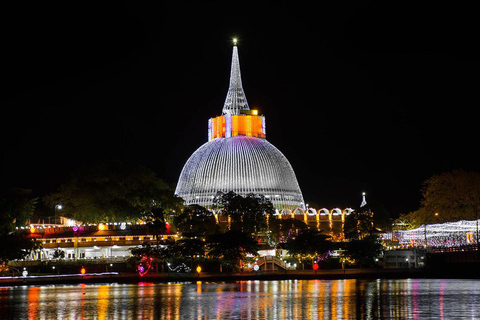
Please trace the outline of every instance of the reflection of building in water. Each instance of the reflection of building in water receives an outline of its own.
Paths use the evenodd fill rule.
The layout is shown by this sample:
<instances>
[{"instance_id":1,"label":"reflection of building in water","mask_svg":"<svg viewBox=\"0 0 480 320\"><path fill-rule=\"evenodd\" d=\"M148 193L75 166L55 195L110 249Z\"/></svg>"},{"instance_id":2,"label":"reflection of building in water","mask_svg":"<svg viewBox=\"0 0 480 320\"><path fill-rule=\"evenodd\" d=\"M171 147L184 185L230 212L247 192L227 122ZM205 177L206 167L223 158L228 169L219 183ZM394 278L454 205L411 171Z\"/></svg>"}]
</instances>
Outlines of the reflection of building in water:
<instances>
[{"instance_id":1,"label":"reflection of building in water","mask_svg":"<svg viewBox=\"0 0 480 320\"><path fill-rule=\"evenodd\" d=\"M414 319L423 315L429 315L439 319L450 319L467 315L471 318L479 319L479 296L477 279L364 279L322 280L285 280L222 282L211 282L154 284L144 283L135 284L30 286L20 286L8 288L1 293L0 304L4 316L26 319L227 319L390 319Z\"/></svg>"}]
</instances>

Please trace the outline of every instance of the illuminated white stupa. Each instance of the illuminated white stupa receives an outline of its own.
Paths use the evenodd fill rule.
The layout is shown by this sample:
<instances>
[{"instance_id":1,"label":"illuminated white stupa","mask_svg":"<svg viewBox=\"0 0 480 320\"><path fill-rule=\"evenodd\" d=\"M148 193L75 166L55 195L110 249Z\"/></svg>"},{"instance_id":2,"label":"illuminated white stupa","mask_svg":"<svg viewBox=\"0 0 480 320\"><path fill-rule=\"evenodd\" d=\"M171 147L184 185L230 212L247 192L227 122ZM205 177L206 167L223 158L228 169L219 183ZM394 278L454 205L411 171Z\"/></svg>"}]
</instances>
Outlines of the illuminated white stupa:
<instances>
[{"instance_id":1,"label":"illuminated white stupa","mask_svg":"<svg viewBox=\"0 0 480 320\"><path fill-rule=\"evenodd\" d=\"M293 210L297 208L305 209L304 200L292 167L284 155L265 139L266 135L265 117L258 114L258 110L250 110L242 85L238 53L235 39L234 42L229 87L221 116L209 119L208 124L208 141L193 153L184 166L179 178L175 194L184 199L186 205L197 204L211 209L215 197L219 191L225 193L232 191L243 196L250 194L258 194L263 195L270 199L277 210L286 209Z\"/></svg>"}]
</instances>

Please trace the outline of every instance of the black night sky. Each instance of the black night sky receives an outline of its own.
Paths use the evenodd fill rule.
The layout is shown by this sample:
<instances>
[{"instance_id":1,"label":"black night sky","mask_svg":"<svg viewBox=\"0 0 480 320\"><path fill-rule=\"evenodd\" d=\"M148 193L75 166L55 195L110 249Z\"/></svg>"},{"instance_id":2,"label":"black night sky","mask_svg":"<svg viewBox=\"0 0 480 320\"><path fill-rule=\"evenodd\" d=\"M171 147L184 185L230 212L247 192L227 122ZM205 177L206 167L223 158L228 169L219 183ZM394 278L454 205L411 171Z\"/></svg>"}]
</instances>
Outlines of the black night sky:
<instances>
[{"instance_id":1,"label":"black night sky","mask_svg":"<svg viewBox=\"0 0 480 320\"><path fill-rule=\"evenodd\" d=\"M121 1L108 3L67 1L31 4L1 5L2 61L0 144L0 186L31 188L39 197L54 190L80 165L101 158L113 159L150 168L168 182L175 183L186 160L201 145L207 141L207 119L220 114L227 91L233 38L238 37L243 85L250 107L259 109L267 118L267 139L288 158L295 171L306 202L314 202L326 208L359 206L363 190L367 192L367 200L381 202L393 216L418 209L422 181L437 173L454 169L479 170L478 149L479 63L478 40L479 20L476 8L454 2L430 1L330 1L312 8L310 2L296 1L221 1L174 1L156 6Z\"/></svg>"}]
</instances>

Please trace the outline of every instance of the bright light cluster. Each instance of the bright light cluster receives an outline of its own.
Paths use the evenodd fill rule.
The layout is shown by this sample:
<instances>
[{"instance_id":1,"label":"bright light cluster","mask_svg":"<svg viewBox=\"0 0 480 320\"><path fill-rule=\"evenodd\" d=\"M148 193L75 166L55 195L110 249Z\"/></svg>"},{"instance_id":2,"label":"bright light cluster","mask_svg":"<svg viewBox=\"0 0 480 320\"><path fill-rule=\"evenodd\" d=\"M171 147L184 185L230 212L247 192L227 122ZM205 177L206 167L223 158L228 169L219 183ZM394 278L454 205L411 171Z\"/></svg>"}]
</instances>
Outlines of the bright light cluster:
<instances>
[{"instance_id":1,"label":"bright light cluster","mask_svg":"<svg viewBox=\"0 0 480 320\"><path fill-rule=\"evenodd\" d=\"M423 246L445 248L459 247L473 245L477 244L477 233L479 220L473 220L469 221L465 220L460 221L437 224L423 225L415 229L399 231L391 234L385 234L384 238L393 240L397 239L401 245Z\"/></svg>"},{"instance_id":2,"label":"bright light cluster","mask_svg":"<svg viewBox=\"0 0 480 320\"><path fill-rule=\"evenodd\" d=\"M262 138L266 138L265 125L265 117L251 114L233 115L228 114L209 119L208 126L208 141L221 137L225 137L227 138L242 135Z\"/></svg>"}]
</instances>

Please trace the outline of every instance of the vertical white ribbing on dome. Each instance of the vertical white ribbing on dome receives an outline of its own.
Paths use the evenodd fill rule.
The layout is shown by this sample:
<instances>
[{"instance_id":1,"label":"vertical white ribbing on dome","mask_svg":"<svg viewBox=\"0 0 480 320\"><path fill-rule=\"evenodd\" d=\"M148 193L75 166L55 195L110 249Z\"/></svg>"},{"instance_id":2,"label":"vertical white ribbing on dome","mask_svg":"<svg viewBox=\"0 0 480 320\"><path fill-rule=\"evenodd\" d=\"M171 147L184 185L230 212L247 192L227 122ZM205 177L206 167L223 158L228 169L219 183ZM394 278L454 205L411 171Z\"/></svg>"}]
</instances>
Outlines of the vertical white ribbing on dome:
<instances>
[{"instance_id":1,"label":"vertical white ribbing on dome","mask_svg":"<svg viewBox=\"0 0 480 320\"><path fill-rule=\"evenodd\" d=\"M186 205L195 203L204 206L209 207L213 205L213 199L218 191L227 192L232 191L243 196L249 193L258 194L269 196L276 209L282 209L287 208L291 210L303 206L303 198L291 166L283 154L266 140L253 137L238 136L229 138L216 138L200 147L188 160L183 169L175 193L184 199Z\"/></svg>"},{"instance_id":2,"label":"vertical white ribbing on dome","mask_svg":"<svg viewBox=\"0 0 480 320\"><path fill-rule=\"evenodd\" d=\"M234 45L233 50L231 68L229 88L227 94L227 95L222 111L223 114L237 115L240 114L240 110L249 110L249 106L243 89L240 70L239 60L238 53L238 49L236 45Z\"/></svg>"}]
</instances>

